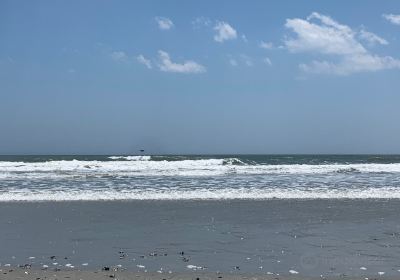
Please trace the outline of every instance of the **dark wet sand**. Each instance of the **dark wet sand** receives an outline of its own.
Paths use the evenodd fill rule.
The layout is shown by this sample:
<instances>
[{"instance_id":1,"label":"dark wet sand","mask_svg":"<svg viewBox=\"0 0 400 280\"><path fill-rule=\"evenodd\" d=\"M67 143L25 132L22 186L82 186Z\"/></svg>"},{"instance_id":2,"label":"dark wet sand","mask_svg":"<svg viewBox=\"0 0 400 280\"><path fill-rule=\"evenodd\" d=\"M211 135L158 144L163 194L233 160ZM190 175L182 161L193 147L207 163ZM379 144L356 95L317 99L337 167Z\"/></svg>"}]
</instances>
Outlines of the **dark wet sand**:
<instances>
[{"instance_id":1,"label":"dark wet sand","mask_svg":"<svg viewBox=\"0 0 400 280\"><path fill-rule=\"evenodd\" d=\"M110 274L101 272L103 266L118 267L127 271L117 271L118 279L169 279L195 279L200 275L201 279L218 279L216 272L220 271L225 279L240 279L254 275L259 279L321 279L320 275L334 279L400 279L400 200L304 200L239 201L135 201L32 203L0 203L0 268L2 272L0 279L35 279L57 275L58 279L70 278L75 279L110 279ZM27 274L18 265L30 267ZM44 265L48 270L41 270Z\"/></svg>"},{"instance_id":2,"label":"dark wet sand","mask_svg":"<svg viewBox=\"0 0 400 280\"><path fill-rule=\"evenodd\" d=\"M76 270L70 271L33 270L29 269L18 269L4 270L0 271L0 279L5 280L25 279L46 280L53 280L64 279L79 280L116 279L125 280L140 279L157 280L186 280L190 279L197 280L204 280L213 279L218 280L222 279L231 280L309 280L340 280L366 280L365 277L358 277L342 275L337 277L315 277L293 276L268 275L256 274L240 274L218 273L207 273L203 272L195 273L182 273L162 274L153 272L149 272L113 271L108 272L102 271L80 271ZM372 280L384 279L389 280L394 280L399 278L397 277L388 277L381 276L377 277L372 277L366 279Z\"/></svg>"}]
</instances>

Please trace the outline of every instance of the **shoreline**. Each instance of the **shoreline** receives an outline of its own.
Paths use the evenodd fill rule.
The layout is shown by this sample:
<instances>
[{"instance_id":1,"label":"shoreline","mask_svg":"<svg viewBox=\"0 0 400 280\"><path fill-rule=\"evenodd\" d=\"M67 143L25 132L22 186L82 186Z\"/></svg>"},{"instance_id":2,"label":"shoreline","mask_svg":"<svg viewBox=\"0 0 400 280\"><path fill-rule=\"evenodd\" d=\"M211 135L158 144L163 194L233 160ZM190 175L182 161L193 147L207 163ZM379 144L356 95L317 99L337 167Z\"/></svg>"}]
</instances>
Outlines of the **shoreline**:
<instances>
[{"instance_id":1,"label":"shoreline","mask_svg":"<svg viewBox=\"0 0 400 280\"><path fill-rule=\"evenodd\" d=\"M344 202L379 202L394 201L400 202L400 197L335 197L289 197L285 198L279 197L272 197L268 198L160 198L149 198L137 199L133 198L119 199L74 199L52 200L48 199L38 200L0 200L0 205L3 204L57 204L80 203L122 203L188 203L192 202L197 203L207 202L216 203L254 202L296 202L314 202L323 201L327 202L331 201Z\"/></svg>"}]
</instances>

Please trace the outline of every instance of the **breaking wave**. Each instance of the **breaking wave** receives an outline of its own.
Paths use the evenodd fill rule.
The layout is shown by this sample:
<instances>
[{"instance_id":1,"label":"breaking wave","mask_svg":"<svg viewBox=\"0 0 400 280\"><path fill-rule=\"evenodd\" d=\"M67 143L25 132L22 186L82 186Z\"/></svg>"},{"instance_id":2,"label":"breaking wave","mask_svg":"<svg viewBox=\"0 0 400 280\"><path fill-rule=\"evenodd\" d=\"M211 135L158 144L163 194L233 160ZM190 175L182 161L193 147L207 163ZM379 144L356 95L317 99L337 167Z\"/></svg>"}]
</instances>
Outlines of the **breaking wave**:
<instances>
[{"instance_id":1,"label":"breaking wave","mask_svg":"<svg viewBox=\"0 0 400 280\"><path fill-rule=\"evenodd\" d=\"M295 199L305 200L314 199L400 199L400 189L391 187L384 188L352 189L345 189L339 190L323 188L315 189L311 191L306 189L278 189L268 188L264 189L254 188L250 188L198 189L140 189L113 190L111 189L101 190L42 190L22 189L0 193L0 201L102 201L119 200L123 201L128 200L233 200L233 199L246 200Z\"/></svg>"},{"instance_id":2,"label":"breaking wave","mask_svg":"<svg viewBox=\"0 0 400 280\"><path fill-rule=\"evenodd\" d=\"M42 177L46 175L53 176L106 175L143 176L213 176L237 174L241 175L286 174L319 174L342 173L400 173L400 163L381 164L373 163L351 164L255 164L248 164L236 158L219 159L177 160L172 161L162 160L152 160L150 156L129 156L125 157L109 157L113 160L105 161L93 161L71 160L36 162L0 162L0 178L12 177L31 174L32 176L37 175Z\"/></svg>"},{"instance_id":3,"label":"breaking wave","mask_svg":"<svg viewBox=\"0 0 400 280\"><path fill-rule=\"evenodd\" d=\"M0 201L66 201L123 200L223 200L238 199L257 200L280 199L400 199L400 161L392 162L339 162L320 160L299 158L300 160L284 157L267 161L249 156L235 157L167 156L143 156L81 156L76 158L59 156L51 157L37 157L27 160L16 158L0 161Z\"/></svg>"},{"instance_id":4,"label":"breaking wave","mask_svg":"<svg viewBox=\"0 0 400 280\"><path fill-rule=\"evenodd\" d=\"M151 156L110 156L109 159L115 160L119 160L136 161L147 161L151 160Z\"/></svg>"}]
</instances>

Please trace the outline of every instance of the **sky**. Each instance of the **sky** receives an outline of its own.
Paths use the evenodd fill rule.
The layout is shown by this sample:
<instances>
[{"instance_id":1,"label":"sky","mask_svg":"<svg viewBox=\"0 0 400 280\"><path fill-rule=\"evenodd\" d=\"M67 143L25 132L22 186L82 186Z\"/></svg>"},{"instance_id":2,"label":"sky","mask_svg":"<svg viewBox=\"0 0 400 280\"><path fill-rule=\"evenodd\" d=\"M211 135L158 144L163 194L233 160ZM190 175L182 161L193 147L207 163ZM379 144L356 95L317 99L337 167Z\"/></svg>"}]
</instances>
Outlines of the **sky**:
<instances>
[{"instance_id":1,"label":"sky","mask_svg":"<svg viewBox=\"0 0 400 280\"><path fill-rule=\"evenodd\" d=\"M152 1L38 1L0 0L0 154L136 154L140 148L151 154L345 153L400 153L400 1Z\"/></svg>"}]
</instances>

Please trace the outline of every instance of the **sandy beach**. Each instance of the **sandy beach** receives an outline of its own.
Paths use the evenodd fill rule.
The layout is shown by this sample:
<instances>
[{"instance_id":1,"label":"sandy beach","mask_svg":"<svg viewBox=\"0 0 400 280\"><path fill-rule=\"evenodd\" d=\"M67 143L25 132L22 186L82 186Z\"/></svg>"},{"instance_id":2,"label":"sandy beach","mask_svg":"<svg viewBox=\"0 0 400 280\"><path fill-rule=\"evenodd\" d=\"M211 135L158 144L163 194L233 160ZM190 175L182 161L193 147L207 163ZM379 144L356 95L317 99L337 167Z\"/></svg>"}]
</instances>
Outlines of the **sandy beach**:
<instances>
[{"instance_id":1,"label":"sandy beach","mask_svg":"<svg viewBox=\"0 0 400 280\"><path fill-rule=\"evenodd\" d=\"M87 280L118 279L123 280L134 279L143 280L141 279L154 280L209 280L213 279L217 280L221 279L234 280L318 280L334 280L338 279L349 280L366 280L364 279L376 280L381 279L392 280L399 279L396 277L386 277L382 276L376 277L359 277L344 275L344 274L336 277L286 276L258 274L239 274L217 273L206 273L202 272L196 273L176 273L166 274L151 272L139 272L121 271L117 270L113 271L87 271L73 270L68 271L36 270L16 268L16 269L1 270L0 279L8 280L21 279L31 279L42 280L46 279L53 280L61 279L82 280Z\"/></svg>"},{"instance_id":2,"label":"sandy beach","mask_svg":"<svg viewBox=\"0 0 400 280\"><path fill-rule=\"evenodd\" d=\"M258 201L232 200L228 201L134 201L72 202L0 203L1 279L33 279L47 277L86 279L100 279L115 274L117 279L197 279L216 279L221 275L226 279L242 279L252 277L259 279L373 279L394 279L400 277L399 250L400 244L397 212L400 208L400 200L278 200Z\"/></svg>"}]
</instances>

